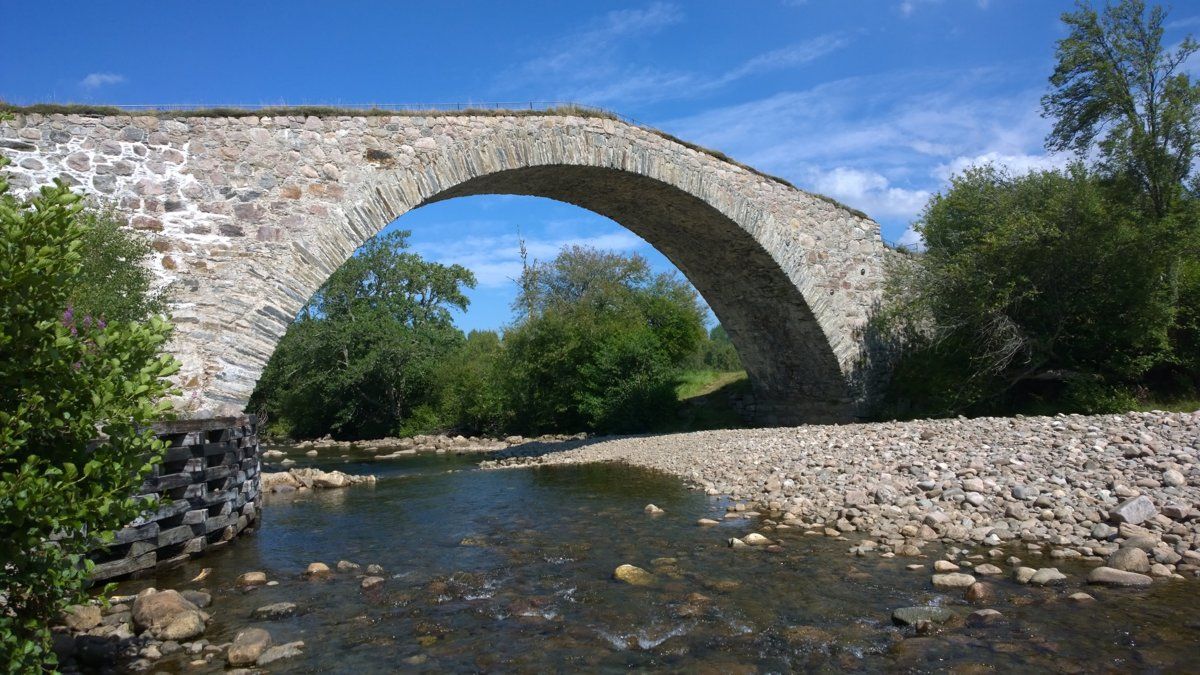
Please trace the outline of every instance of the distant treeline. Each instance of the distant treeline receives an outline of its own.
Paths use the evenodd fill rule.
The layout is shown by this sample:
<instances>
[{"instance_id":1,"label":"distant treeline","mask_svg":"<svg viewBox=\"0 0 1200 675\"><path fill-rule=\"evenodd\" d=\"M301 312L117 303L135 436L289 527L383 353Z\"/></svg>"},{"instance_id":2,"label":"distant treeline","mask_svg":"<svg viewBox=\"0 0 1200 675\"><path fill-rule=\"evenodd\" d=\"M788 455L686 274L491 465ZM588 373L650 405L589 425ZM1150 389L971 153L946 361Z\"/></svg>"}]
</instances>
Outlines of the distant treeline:
<instances>
[{"instance_id":1,"label":"distant treeline","mask_svg":"<svg viewBox=\"0 0 1200 675\"><path fill-rule=\"evenodd\" d=\"M475 285L472 273L461 266L432 263L407 250L407 231L375 239L331 276L300 314L279 345L259 383L250 408L268 413L274 432L300 438L327 434L349 439L446 431L489 435L587 431L613 433L648 431L677 415L676 381L682 371L700 368L728 371L742 368L731 343L719 326L709 333L704 330L705 310L691 286L674 274L653 274L645 259L579 247L565 248L552 262L526 264L521 276L514 323L503 331L473 331L465 336L451 322L450 309L468 306L463 289Z\"/></svg>"}]
</instances>

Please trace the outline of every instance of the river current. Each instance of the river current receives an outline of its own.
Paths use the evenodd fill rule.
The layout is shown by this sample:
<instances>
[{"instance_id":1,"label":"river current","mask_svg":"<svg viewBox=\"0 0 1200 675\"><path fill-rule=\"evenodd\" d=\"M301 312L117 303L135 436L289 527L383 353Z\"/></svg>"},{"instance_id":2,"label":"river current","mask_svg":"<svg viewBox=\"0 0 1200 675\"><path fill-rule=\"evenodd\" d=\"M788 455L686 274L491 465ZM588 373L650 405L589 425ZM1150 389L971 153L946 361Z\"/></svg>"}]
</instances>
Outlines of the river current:
<instances>
[{"instance_id":1,"label":"river current","mask_svg":"<svg viewBox=\"0 0 1200 675\"><path fill-rule=\"evenodd\" d=\"M147 587L208 590L213 596L208 641L229 642L239 629L253 625L268 629L277 644L303 639L304 655L270 665L269 672L593 672L660 671L698 673L935 671L1172 672L1200 670L1200 619L1194 610L1200 582L1160 582L1147 592L1084 588L1098 600L1084 605L1067 600L1088 568L1046 559L1074 580L1065 588L1030 588L1006 579L994 581L995 599L983 605L970 605L958 591L938 591L929 584L932 559L853 557L846 552L853 543L763 527L758 519L726 520L716 527L699 527L698 518L722 518L728 503L685 488L676 479L624 466L603 465L486 471L475 467L482 457L424 454L403 459L371 461L353 452L349 457L311 459L293 453L299 464L377 475L377 485L268 496L257 533L155 578L122 584L119 594ZM959 617L926 637L892 623L896 607L944 605ZM385 582L380 589L361 591L359 572L334 572L328 579L308 580L301 573L314 560L333 566L340 560L383 566ZM759 530L783 545L781 552L729 548L727 539ZM655 575L651 586L633 586L614 580L612 571L622 563L640 566ZM253 609L277 602L297 603L297 615L275 620L253 620ZM279 584L247 591L234 587L238 574L259 569ZM221 659L197 670L181 653L161 660L155 669L220 672ZM979 627L961 619L983 606L1001 611L1002 619ZM205 566L214 570L203 582L190 582ZM650 502L666 511L653 517L642 510ZM926 564L922 571L905 569L914 562Z\"/></svg>"}]
</instances>

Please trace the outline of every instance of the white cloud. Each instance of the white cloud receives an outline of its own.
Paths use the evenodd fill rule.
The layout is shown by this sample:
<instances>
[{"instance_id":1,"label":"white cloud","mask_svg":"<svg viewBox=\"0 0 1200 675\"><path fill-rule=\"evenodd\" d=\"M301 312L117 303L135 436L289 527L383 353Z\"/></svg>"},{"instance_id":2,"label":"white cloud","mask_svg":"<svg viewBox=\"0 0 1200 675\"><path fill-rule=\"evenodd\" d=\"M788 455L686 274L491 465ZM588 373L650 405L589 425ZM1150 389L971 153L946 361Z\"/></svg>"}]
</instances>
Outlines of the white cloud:
<instances>
[{"instance_id":1,"label":"white cloud","mask_svg":"<svg viewBox=\"0 0 1200 675\"><path fill-rule=\"evenodd\" d=\"M923 251L925 248L925 243L922 236L914 230L911 224L895 242L897 246L917 251Z\"/></svg>"},{"instance_id":2,"label":"white cloud","mask_svg":"<svg viewBox=\"0 0 1200 675\"><path fill-rule=\"evenodd\" d=\"M104 86L122 83L127 80L123 75L105 72L96 72L88 74L79 83L84 89L95 89Z\"/></svg>"},{"instance_id":3,"label":"white cloud","mask_svg":"<svg viewBox=\"0 0 1200 675\"><path fill-rule=\"evenodd\" d=\"M960 174L969 167L991 165L1005 169L1016 175L1039 171L1062 168L1072 159L1068 155L1022 154L1006 154L995 152L987 152L973 156L957 156L952 160L935 168L933 175L943 181L947 181L951 176Z\"/></svg>"},{"instance_id":4,"label":"white cloud","mask_svg":"<svg viewBox=\"0 0 1200 675\"><path fill-rule=\"evenodd\" d=\"M1006 68L909 71L831 81L805 90L789 91L663 123L662 127L681 138L721 150L754 167L790 179L799 186L832 196L883 221L889 239L902 236L904 225L919 213L929 196L943 188L948 175L976 162L992 161L1018 171L1059 166L1068 158L1049 158L1042 154L1042 143L1050 123L1040 116L1040 89L1026 89L1025 63Z\"/></svg>"},{"instance_id":5,"label":"white cloud","mask_svg":"<svg viewBox=\"0 0 1200 675\"><path fill-rule=\"evenodd\" d=\"M519 251L520 238L515 235L473 236L450 241L436 241L414 242L412 249L426 258L445 264L461 264L474 272L480 288L498 288L510 285L521 274L522 264ZM648 248L648 244L627 230L617 229L609 232L588 236L542 237L524 236L530 262L537 260L545 261L554 258L563 247L575 245L594 247L600 249L627 252ZM450 227L454 231L462 228Z\"/></svg>"},{"instance_id":6,"label":"white cloud","mask_svg":"<svg viewBox=\"0 0 1200 675\"><path fill-rule=\"evenodd\" d=\"M828 195L877 217L885 216L910 218L919 213L931 195L929 191L906 189L892 185L888 178L876 172L842 167L838 167L829 172L813 172L805 183L817 192Z\"/></svg>"}]
</instances>

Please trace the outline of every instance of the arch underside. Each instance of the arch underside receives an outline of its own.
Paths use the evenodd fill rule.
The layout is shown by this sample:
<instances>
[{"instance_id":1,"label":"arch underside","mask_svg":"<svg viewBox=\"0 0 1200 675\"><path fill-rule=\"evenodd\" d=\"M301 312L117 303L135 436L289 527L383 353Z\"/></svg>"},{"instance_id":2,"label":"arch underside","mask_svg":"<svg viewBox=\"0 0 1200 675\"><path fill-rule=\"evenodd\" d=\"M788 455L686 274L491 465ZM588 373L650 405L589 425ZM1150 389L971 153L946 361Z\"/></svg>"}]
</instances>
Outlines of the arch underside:
<instances>
[{"instance_id":1,"label":"arch underside","mask_svg":"<svg viewBox=\"0 0 1200 675\"><path fill-rule=\"evenodd\" d=\"M671 260L700 292L730 335L748 372L755 396L751 413L756 422L767 424L844 421L852 417L853 407L845 379L830 344L799 289L766 250L746 230L706 202L678 188L642 175L613 169L570 165L545 165L496 172L473 178L440 192L421 205L457 197L487 194L507 194L545 197L582 207L611 219L640 236Z\"/></svg>"}]
</instances>

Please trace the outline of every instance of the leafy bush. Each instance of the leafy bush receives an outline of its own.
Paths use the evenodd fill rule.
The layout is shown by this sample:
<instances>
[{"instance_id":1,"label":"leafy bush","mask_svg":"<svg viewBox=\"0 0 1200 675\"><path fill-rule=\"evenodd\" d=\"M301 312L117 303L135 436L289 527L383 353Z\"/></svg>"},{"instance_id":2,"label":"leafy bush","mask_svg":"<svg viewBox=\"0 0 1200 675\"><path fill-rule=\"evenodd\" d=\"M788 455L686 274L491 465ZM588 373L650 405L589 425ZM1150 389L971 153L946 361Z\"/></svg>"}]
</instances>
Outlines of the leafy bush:
<instances>
[{"instance_id":1,"label":"leafy bush","mask_svg":"<svg viewBox=\"0 0 1200 675\"><path fill-rule=\"evenodd\" d=\"M85 231L81 239L81 250L86 252L70 296L70 304L76 315L97 317L109 321L141 321L165 311L163 289L155 287L153 274L145 264L153 252L149 243L136 233L122 226L122 221L111 209L84 209L77 216Z\"/></svg>"},{"instance_id":2,"label":"leafy bush","mask_svg":"<svg viewBox=\"0 0 1200 675\"><path fill-rule=\"evenodd\" d=\"M551 262L527 266L521 278L522 290L515 306L525 314L523 320L504 334L504 369L513 429L525 434L580 429L610 433L642 431L675 411L674 372L693 359L704 339L703 311L693 288L673 274L653 274L644 258L569 246Z\"/></svg>"},{"instance_id":3,"label":"leafy bush","mask_svg":"<svg viewBox=\"0 0 1200 675\"><path fill-rule=\"evenodd\" d=\"M1169 352L1168 334L1173 319L1172 296L1164 283L1172 258L1160 252L1158 232L1125 203L1110 198L1102 182L1079 165L1065 172L1039 172L1016 178L992 167L973 169L953 179L950 190L933 198L916 227L926 240L926 253L892 273L889 318L909 349L894 373L890 398L893 413L942 414L1020 409L1027 390L1039 381L1095 378L1110 387L1137 380Z\"/></svg>"},{"instance_id":4,"label":"leafy bush","mask_svg":"<svg viewBox=\"0 0 1200 675\"><path fill-rule=\"evenodd\" d=\"M86 279L83 246L89 235L87 220L80 218L80 199L59 182L23 204L8 193L8 183L0 179L0 340L0 570L0 662L9 672L35 670L54 663L48 625L68 605L82 600L92 564L85 554L148 506L130 496L163 448L147 425L166 413L167 378L178 366L161 352L170 327L158 316L142 322L121 320L115 307L108 321L73 310L68 305ZM108 309L102 300L91 306L97 311Z\"/></svg>"}]
</instances>

